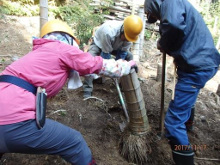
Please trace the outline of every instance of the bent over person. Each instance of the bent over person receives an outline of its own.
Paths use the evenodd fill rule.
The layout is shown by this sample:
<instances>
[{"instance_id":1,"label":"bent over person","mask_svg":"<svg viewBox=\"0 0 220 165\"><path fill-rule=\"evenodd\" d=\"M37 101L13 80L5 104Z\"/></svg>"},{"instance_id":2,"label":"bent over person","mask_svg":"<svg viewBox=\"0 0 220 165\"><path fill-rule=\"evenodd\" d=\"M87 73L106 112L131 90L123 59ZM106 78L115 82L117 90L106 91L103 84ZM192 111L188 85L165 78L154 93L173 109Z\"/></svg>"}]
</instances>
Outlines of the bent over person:
<instances>
[{"instance_id":1,"label":"bent over person","mask_svg":"<svg viewBox=\"0 0 220 165\"><path fill-rule=\"evenodd\" d=\"M122 59L129 61L133 59L133 56L129 50L131 48L132 42L134 42L138 39L138 35L142 32L143 23L140 17L135 15L130 15L132 16L128 16L123 20L125 21L108 21L101 25L95 32L92 43L91 44L88 51L90 53L94 56L100 56L104 58L105 59L110 59L112 54L115 56L115 60ZM93 87L93 76L89 75L88 74L85 78L83 86L84 90L84 98L90 97L92 95Z\"/></svg>"},{"instance_id":2,"label":"bent over person","mask_svg":"<svg viewBox=\"0 0 220 165\"><path fill-rule=\"evenodd\" d=\"M7 67L0 75L0 158L3 153L17 153L40 154L46 154L59 155L68 162L74 165L94 165L95 163L91 151L88 146L81 133L56 121L46 118L44 125L40 125L43 127L38 127L36 117L36 88L41 87L45 89L48 97L55 96L62 88L65 84L72 69L82 75L96 73L96 74L108 76L110 73L112 77L119 77L123 75L129 74L131 66L136 64L133 60L129 62L122 60L118 61L112 60L105 60L100 57L94 57L88 53L82 52L78 47L77 43L79 43L77 39L73 34L71 28L65 23L59 20L53 20L46 23L41 30L41 37L43 38L33 40L33 50Z\"/></svg>"},{"instance_id":3,"label":"bent over person","mask_svg":"<svg viewBox=\"0 0 220 165\"><path fill-rule=\"evenodd\" d=\"M220 55L215 46L211 34L199 12L186 0L145 0L145 13L147 14L148 22L153 23L160 19L159 29L160 37L157 44L157 48L162 51L173 57L177 68L178 81L175 87L175 93L174 100L171 101L168 108L165 119L166 136L169 140L172 151L173 159L176 165L194 165L194 151L190 144L187 133L192 127L194 115L194 108L200 89L204 87L207 81L211 79L217 72L220 62ZM178 150L176 146L187 146Z\"/></svg>"}]
</instances>

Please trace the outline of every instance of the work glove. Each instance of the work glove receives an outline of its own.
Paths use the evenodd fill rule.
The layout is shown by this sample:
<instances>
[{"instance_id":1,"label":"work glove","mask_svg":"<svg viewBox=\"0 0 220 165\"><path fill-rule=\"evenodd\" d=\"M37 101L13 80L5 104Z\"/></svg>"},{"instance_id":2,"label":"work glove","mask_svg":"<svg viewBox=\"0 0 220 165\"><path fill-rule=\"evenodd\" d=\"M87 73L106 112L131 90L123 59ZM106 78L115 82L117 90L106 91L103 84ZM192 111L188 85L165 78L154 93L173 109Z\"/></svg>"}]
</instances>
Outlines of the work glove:
<instances>
[{"instance_id":1,"label":"work glove","mask_svg":"<svg viewBox=\"0 0 220 165\"><path fill-rule=\"evenodd\" d=\"M114 78L118 78L124 76L124 75L128 75L130 73L131 67L133 67L136 63L134 61L130 61L128 62L125 60L120 59L116 61L113 59L103 59L103 65L101 71L100 70L99 75L102 75Z\"/></svg>"},{"instance_id":2,"label":"work glove","mask_svg":"<svg viewBox=\"0 0 220 165\"><path fill-rule=\"evenodd\" d=\"M112 54L108 53L101 52L101 57L105 59L111 59L111 55Z\"/></svg>"},{"instance_id":3,"label":"work glove","mask_svg":"<svg viewBox=\"0 0 220 165\"><path fill-rule=\"evenodd\" d=\"M117 52L116 59L116 60L121 59L125 60L128 53L127 51L118 50Z\"/></svg>"}]
</instances>

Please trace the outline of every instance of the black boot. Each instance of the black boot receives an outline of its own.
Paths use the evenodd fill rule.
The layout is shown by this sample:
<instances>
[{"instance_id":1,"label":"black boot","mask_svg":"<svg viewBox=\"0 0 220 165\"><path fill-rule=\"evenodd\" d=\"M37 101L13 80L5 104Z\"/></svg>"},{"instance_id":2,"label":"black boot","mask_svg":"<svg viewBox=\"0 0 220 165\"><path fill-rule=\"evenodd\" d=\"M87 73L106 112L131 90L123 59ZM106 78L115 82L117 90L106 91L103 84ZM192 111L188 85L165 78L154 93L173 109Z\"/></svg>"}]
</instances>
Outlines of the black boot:
<instances>
[{"instance_id":1,"label":"black boot","mask_svg":"<svg viewBox=\"0 0 220 165\"><path fill-rule=\"evenodd\" d=\"M175 163L175 165L194 165L194 152L192 151L174 151L173 149L172 153L173 155L173 159Z\"/></svg>"},{"instance_id":2,"label":"black boot","mask_svg":"<svg viewBox=\"0 0 220 165\"><path fill-rule=\"evenodd\" d=\"M192 131L193 130L194 118L195 111L195 107L192 107L191 112L191 114L189 120L185 123L187 131Z\"/></svg>"}]
</instances>

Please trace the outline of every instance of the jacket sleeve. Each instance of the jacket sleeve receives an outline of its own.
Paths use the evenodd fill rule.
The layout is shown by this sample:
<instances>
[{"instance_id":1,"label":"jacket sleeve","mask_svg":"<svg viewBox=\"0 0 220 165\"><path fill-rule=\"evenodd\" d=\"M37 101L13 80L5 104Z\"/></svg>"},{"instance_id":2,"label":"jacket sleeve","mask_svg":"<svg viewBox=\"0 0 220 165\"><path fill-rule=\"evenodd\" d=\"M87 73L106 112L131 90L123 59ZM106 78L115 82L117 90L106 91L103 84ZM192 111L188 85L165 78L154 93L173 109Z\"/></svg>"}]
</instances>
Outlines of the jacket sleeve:
<instances>
[{"instance_id":1,"label":"jacket sleeve","mask_svg":"<svg viewBox=\"0 0 220 165\"><path fill-rule=\"evenodd\" d=\"M97 56L93 57L90 53L86 52L86 53L82 51L76 47L71 46L66 44L62 44L62 45L60 48L60 54L59 58L60 66L61 67L64 69L66 68L71 70L71 69L75 70L82 76L87 75L85 74L99 73L102 67L103 63L103 58L99 56Z\"/></svg>"},{"instance_id":2,"label":"jacket sleeve","mask_svg":"<svg viewBox=\"0 0 220 165\"><path fill-rule=\"evenodd\" d=\"M184 4L179 0L172 0L172 2L168 1L163 1L162 5L161 6L161 10L160 31L161 39L160 37L159 43L162 49L163 50L169 54L171 52L179 49L181 46L183 42L185 35L184 31L186 27L186 23L185 16L186 15L185 10Z\"/></svg>"}]
</instances>

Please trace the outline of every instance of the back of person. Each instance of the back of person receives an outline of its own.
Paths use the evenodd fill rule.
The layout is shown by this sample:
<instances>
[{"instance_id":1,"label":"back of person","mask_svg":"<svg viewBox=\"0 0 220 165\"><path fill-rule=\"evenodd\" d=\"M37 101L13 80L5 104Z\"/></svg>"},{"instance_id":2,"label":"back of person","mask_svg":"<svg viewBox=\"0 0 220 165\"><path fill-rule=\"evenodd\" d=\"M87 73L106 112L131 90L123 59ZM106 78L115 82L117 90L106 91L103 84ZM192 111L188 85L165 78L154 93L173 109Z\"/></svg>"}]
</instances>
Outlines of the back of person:
<instances>
[{"instance_id":1,"label":"back of person","mask_svg":"<svg viewBox=\"0 0 220 165\"><path fill-rule=\"evenodd\" d=\"M80 63L81 60L86 68L89 64L84 63L85 59L89 60L89 56L83 55L83 53L77 48L67 44L65 44L59 41L43 39L35 39L33 42L33 50L25 56L23 56L20 60L16 61L7 67L1 74L6 75L10 75L12 74L21 78L29 82L35 86L39 86L45 88L47 92L47 96L50 97L55 95L59 92L66 82L67 78L68 78L72 63L71 59L76 58L75 62ZM21 88L11 84L5 83L1 83L0 90L1 106L0 121L0 125L6 124L10 124L35 118L35 96L31 93ZM5 97L8 93L12 93L10 97ZM76 67L80 70L83 70L83 67ZM95 65L93 69L97 68L98 70L98 65ZM12 97L16 98L11 102ZM91 61L90 64L96 64ZM95 70L90 70L89 74L90 73ZM73 53L78 54L76 55L72 55ZM82 65L75 65L78 66L84 66ZM9 86L11 88L5 88ZM7 103L12 102L9 104Z\"/></svg>"},{"instance_id":2,"label":"back of person","mask_svg":"<svg viewBox=\"0 0 220 165\"><path fill-rule=\"evenodd\" d=\"M218 67L220 63L220 57L219 53L215 47L215 45L211 34L200 13L186 0L181 0L183 5L184 5L185 13L186 13L184 22L185 22L184 32L183 43L179 50L175 51L171 51L170 55L172 55L175 59L175 61L177 65L181 70L185 71L194 70L192 71L205 70L209 70L209 69ZM177 10L182 7L181 5L176 7ZM182 55L180 56L182 57L178 57L178 54ZM170 1L166 3L172 3Z\"/></svg>"},{"instance_id":3,"label":"back of person","mask_svg":"<svg viewBox=\"0 0 220 165\"><path fill-rule=\"evenodd\" d=\"M199 12L186 0L145 0L145 10L157 17L161 21L159 26L161 37L159 43L163 51L175 58L174 59L179 69L189 72L192 71L204 70L208 70L212 68L218 67L220 60L220 56L218 51L216 50L212 36L203 19Z\"/></svg>"},{"instance_id":4,"label":"back of person","mask_svg":"<svg viewBox=\"0 0 220 165\"><path fill-rule=\"evenodd\" d=\"M177 68L177 73L178 77L173 97L169 104L164 122L166 130L165 136L168 138L172 153L173 159L176 165L194 165L194 151L190 144L187 132L193 130L193 125L196 101L200 91L205 85L207 81L211 79L216 73L218 69L220 61L220 57L219 53L216 49L211 34L199 12L186 0L145 0L145 13L147 14L148 22L153 23L160 19L159 32L160 30L160 38L157 43L157 47L160 51L173 57ZM180 150L176 149L176 145L190 146L187 150L181 149Z\"/></svg>"}]
</instances>

